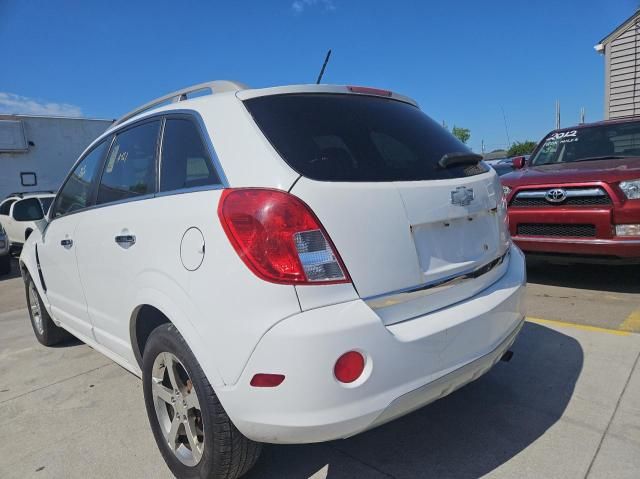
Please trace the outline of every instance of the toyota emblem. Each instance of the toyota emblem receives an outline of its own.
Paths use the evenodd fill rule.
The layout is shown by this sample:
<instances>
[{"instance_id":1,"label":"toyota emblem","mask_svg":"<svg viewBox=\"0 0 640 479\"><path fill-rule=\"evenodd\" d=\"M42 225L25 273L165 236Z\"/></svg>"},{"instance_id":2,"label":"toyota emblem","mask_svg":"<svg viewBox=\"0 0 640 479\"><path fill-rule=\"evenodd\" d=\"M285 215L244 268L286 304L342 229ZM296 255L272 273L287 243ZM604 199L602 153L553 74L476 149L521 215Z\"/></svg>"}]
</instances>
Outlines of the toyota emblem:
<instances>
[{"instance_id":1,"label":"toyota emblem","mask_svg":"<svg viewBox=\"0 0 640 479\"><path fill-rule=\"evenodd\" d=\"M547 191L545 195L545 199L549 202L554 203L561 203L567 198L567 194L565 190L560 188L555 188Z\"/></svg>"}]
</instances>

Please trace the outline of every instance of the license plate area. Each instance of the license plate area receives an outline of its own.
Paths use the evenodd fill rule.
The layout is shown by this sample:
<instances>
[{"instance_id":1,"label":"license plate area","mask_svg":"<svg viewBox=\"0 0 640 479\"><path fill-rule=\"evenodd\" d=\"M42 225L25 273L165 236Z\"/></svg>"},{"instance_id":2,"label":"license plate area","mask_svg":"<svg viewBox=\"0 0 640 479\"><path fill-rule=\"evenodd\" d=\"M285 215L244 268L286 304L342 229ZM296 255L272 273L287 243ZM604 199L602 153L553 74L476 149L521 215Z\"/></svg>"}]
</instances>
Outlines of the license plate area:
<instances>
[{"instance_id":1,"label":"license plate area","mask_svg":"<svg viewBox=\"0 0 640 479\"><path fill-rule=\"evenodd\" d=\"M490 210L477 212L471 215L429 223L412 225L411 230L421 269L426 280L431 280L454 273L459 270L465 270L477 263L487 262L499 254L499 227L497 215Z\"/></svg>"}]
</instances>

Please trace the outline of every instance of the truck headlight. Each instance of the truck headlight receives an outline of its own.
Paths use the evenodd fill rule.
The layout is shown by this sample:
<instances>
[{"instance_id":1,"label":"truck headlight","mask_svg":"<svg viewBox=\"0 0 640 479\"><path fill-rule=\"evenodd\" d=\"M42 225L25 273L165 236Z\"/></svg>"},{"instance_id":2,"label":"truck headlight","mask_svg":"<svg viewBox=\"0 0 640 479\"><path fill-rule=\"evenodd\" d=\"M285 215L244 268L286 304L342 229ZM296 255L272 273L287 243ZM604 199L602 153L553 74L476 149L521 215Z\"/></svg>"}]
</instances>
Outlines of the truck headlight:
<instances>
[{"instance_id":1,"label":"truck headlight","mask_svg":"<svg viewBox=\"0 0 640 479\"><path fill-rule=\"evenodd\" d=\"M615 226L616 236L640 236L640 224L622 224Z\"/></svg>"},{"instance_id":2,"label":"truck headlight","mask_svg":"<svg viewBox=\"0 0 640 479\"><path fill-rule=\"evenodd\" d=\"M511 187L504 185L502 187L504 196L507 197L511 191L512 189Z\"/></svg>"},{"instance_id":3,"label":"truck headlight","mask_svg":"<svg viewBox=\"0 0 640 479\"><path fill-rule=\"evenodd\" d=\"M640 179L635 179L637 180L623 181L619 184L620 188L628 199L640 199Z\"/></svg>"}]
</instances>

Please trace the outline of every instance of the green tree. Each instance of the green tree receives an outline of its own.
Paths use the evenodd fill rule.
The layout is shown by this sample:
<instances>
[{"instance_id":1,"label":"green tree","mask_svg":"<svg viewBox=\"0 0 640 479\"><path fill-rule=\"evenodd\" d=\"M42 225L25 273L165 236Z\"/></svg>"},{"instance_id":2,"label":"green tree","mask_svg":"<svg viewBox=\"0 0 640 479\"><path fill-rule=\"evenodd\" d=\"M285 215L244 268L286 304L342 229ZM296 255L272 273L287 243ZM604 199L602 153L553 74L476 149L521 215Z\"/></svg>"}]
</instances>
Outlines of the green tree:
<instances>
[{"instance_id":1,"label":"green tree","mask_svg":"<svg viewBox=\"0 0 640 479\"><path fill-rule=\"evenodd\" d=\"M514 142L508 150L507 155L510 157L526 155L532 153L538 143L531 141L527 140L522 142Z\"/></svg>"},{"instance_id":2,"label":"green tree","mask_svg":"<svg viewBox=\"0 0 640 479\"><path fill-rule=\"evenodd\" d=\"M458 127L454 125L452 129L452 134L458 138L461 142L466 144L466 142L470 139L471 135L470 130L466 128L464 128Z\"/></svg>"}]
</instances>

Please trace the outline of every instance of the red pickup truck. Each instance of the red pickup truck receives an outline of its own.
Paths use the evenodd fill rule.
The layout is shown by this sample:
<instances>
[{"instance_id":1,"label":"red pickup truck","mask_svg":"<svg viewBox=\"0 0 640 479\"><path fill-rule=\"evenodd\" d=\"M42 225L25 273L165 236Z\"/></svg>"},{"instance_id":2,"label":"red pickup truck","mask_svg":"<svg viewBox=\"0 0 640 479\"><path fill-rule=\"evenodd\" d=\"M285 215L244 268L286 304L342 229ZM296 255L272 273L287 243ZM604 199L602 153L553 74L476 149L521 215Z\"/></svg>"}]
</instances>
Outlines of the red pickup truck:
<instances>
[{"instance_id":1,"label":"red pickup truck","mask_svg":"<svg viewBox=\"0 0 640 479\"><path fill-rule=\"evenodd\" d=\"M527 162L522 158L514 159L515 171L501 177L508 206L511 235L518 246L530 256L541 256L551 260L616 263L640 263L640 118L586 124L552 131L539 144Z\"/></svg>"}]
</instances>

